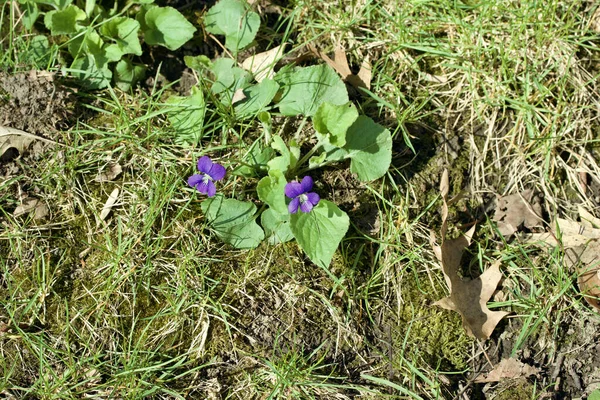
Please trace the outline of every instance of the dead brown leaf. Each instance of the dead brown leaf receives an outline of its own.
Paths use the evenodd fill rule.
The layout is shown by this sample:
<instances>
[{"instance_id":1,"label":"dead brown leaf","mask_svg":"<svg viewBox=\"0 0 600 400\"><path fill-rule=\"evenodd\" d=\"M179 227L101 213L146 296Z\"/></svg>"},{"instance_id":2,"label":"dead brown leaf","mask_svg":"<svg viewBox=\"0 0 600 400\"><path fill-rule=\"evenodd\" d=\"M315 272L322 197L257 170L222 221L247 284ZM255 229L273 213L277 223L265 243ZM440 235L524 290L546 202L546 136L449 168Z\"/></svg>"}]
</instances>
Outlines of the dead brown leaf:
<instances>
[{"instance_id":1,"label":"dead brown leaf","mask_svg":"<svg viewBox=\"0 0 600 400\"><path fill-rule=\"evenodd\" d=\"M285 43L267 51L250 56L242 62L242 68L251 72L254 76L256 81L260 82L266 79L271 79L274 75L274 68L276 64L283 56L286 45Z\"/></svg>"},{"instance_id":2,"label":"dead brown leaf","mask_svg":"<svg viewBox=\"0 0 600 400\"><path fill-rule=\"evenodd\" d=\"M481 339L488 339L498 323L509 312L493 311L489 310L486 305L494 293L502 276L499 269L500 261L496 262L481 275L477 278L471 280L461 278L460 273L461 260L464 250L469 246L475 230L475 225L467 232L456 239L446 240L448 209L448 202L447 198L449 190L448 174L446 169L442 176L440 187L443 201L442 212L441 245L432 245L434 252L441 264L443 273L449 289L450 296L440 300L435 305L458 312L461 316L465 329L469 335Z\"/></svg>"},{"instance_id":3,"label":"dead brown leaf","mask_svg":"<svg viewBox=\"0 0 600 400\"><path fill-rule=\"evenodd\" d=\"M535 375L539 373L539 369L535 367L523 363L513 358L503 359L500 363L496 365L494 369L485 375L477 377L473 382L479 383L494 382L498 382L504 379L524 378L531 375Z\"/></svg>"},{"instance_id":4,"label":"dead brown leaf","mask_svg":"<svg viewBox=\"0 0 600 400\"><path fill-rule=\"evenodd\" d=\"M42 201L38 199L34 198L27 198L22 201L22 203L14 210L13 215L14 217L18 217L22 215L34 212L34 219L38 220L43 218L49 214L49 210L46 204Z\"/></svg>"},{"instance_id":5,"label":"dead brown leaf","mask_svg":"<svg viewBox=\"0 0 600 400\"><path fill-rule=\"evenodd\" d=\"M578 287L588 303L600 311L600 229L594 227L600 225L600 220L583 208L579 207L581 223L559 218L551 225L551 231L546 233L529 235L526 241L531 242L542 242L554 247L562 245L564 249L564 262L566 266L577 271L578 275Z\"/></svg>"},{"instance_id":6,"label":"dead brown leaf","mask_svg":"<svg viewBox=\"0 0 600 400\"><path fill-rule=\"evenodd\" d=\"M44 138L42 138L24 131L0 125L0 156L1 158L8 149L15 148L21 155L29 147L31 143L37 140L48 143L55 144L55 142Z\"/></svg>"},{"instance_id":7,"label":"dead brown leaf","mask_svg":"<svg viewBox=\"0 0 600 400\"><path fill-rule=\"evenodd\" d=\"M107 182L112 181L118 177L122 172L122 167L117 163L113 163L106 169L97 175L94 179L94 181L102 183L103 182Z\"/></svg>"},{"instance_id":8,"label":"dead brown leaf","mask_svg":"<svg viewBox=\"0 0 600 400\"><path fill-rule=\"evenodd\" d=\"M344 80L355 88L363 88L370 89L372 77L372 68L368 58L365 58L362 63L358 74L354 75L349 66L347 59L346 52L341 46L337 46L334 52L334 58L332 59L327 55L319 50L314 45L310 44L308 46L311 52L323 60L335 70L342 78Z\"/></svg>"},{"instance_id":9,"label":"dead brown leaf","mask_svg":"<svg viewBox=\"0 0 600 400\"><path fill-rule=\"evenodd\" d=\"M539 200L535 199L533 190L529 189L520 193L501 197L497 200L497 205L493 220L497 222L498 228L500 232L503 236L510 236L517 232L518 228L522 226L531 229L541 227L543 221L541 217L542 213L542 209Z\"/></svg>"}]
</instances>

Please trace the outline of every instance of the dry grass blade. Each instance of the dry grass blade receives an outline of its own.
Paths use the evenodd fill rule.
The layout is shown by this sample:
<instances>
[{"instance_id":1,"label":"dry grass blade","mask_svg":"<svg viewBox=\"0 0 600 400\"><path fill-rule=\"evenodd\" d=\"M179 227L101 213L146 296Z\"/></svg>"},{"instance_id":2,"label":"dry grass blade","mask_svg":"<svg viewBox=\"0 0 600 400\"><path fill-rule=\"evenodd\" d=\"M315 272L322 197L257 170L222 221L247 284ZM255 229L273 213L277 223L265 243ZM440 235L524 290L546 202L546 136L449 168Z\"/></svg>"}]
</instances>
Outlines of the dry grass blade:
<instances>
[{"instance_id":1,"label":"dry grass blade","mask_svg":"<svg viewBox=\"0 0 600 400\"><path fill-rule=\"evenodd\" d=\"M109 196L105 204L102 209L100 216L100 221L104 221L112 209L118 198L119 193L119 189L115 188Z\"/></svg>"}]
</instances>

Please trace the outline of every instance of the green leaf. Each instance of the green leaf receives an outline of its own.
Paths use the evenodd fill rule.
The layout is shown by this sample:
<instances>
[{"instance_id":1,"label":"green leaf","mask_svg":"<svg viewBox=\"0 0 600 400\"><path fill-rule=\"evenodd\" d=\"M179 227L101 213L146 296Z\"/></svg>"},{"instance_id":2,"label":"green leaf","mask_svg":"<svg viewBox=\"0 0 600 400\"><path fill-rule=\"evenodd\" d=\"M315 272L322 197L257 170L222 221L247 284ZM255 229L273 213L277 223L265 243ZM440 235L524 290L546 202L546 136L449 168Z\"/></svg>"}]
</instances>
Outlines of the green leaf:
<instances>
[{"instance_id":1,"label":"green leaf","mask_svg":"<svg viewBox=\"0 0 600 400\"><path fill-rule=\"evenodd\" d=\"M336 250L347 231L349 226L349 219L346 213L342 211L332 202L325 200L321 200L316 207L308 213L299 212L291 215L290 227L293 234L302 249L315 264L327 269Z\"/></svg>"},{"instance_id":2,"label":"green leaf","mask_svg":"<svg viewBox=\"0 0 600 400\"><path fill-rule=\"evenodd\" d=\"M142 50L138 36L138 32L140 28L140 24L135 19L124 17L115 17L100 27L100 31L104 36L110 38L114 43L108 44L106 51L110 56L110 61L117 61L121 59L122 55L129 54L142 55Z\"/></svg>"},{"instance_id":3,"label":"green leaf","mask_svg":"<svg viewBox=\"0 0 600 400\"><path fill-rule=\"evenodd\" d=\"M123 59L116 64L114 72L114 78L116 86L120 89L124 91L129 91L138 81L142 80L145 76L146 67L143 65L134 65L131 61L127 59Z\"/></svg>"},{"instance_id":4,"label":"green leaf","mask_svg":"<svg viewBox=\"0 0 600 400\"><path fill-rule=\"evenodd\" d=\"M313 122L315 130L319 133L326 136L332 145L340 147L344 146L346 142L346 133L350 126L355 122L358 117L358 112L355 106L351 102L341 105L332 104L328 102L324 102L319 107L313 117Z\"/></svg>"},{"instance_id":5,"label":"green leaf","mask_svg":"<svg viewBox=\"0 0 600 400\"><path fill-rule=\"evenodd\" d=\"M108 58L104 49L103 50L104 42L98 33L91 27L85 31L85 34L81 34L70 40L67 47L69 52L75 59L86 55L87 54L91 55L95 58L98 65L103 66L108 62Z\"/></svg>"},{"instance_id":6,"label":"green leaf","mask_svg":"<svg viewBox=\"0 0 600 400\"><path fill-rule=\"evenodd\" d=\"M277 212L270 208L267 208L261 215L261 224L265 232L266 237L268 244L275 244L288 242L294 238L290 226L290 214L288 213L282 214Z\"/></svg>"},{"instance_id":7,"label":"green leaf","mask_svg":"<svg viewBox=\"0 0 600 400\"><path fill-rule=\"evenodd\" d=\"M235 109L236 115L242 117L255 115L265 109L269 105L279 89L279 85L274 81L270 79L264 79L263 81L257 84L243 90L243 92L246 97L245 99L235 104Z\"/></svg>"},{"instance_id":8,"label":"green leaf","mask_svg":"<svg viewBox=\"0 0 600 400\"><path fill-rule=\"evenodd\" d=\"M346 144L343 149L348 152L346 157L351 159L350 171L358 175L358 178L363 181L369 181L377 179L383 176L389 168L391 162L392 150L392 138L389 131L366 116L359 116L355 122L349 129L346 136Z\"/></svg>"},{"instance_id":9,"label":"green leaf","mask_svg":"<svg viewBox=\"0 0 600 400\"><path fill-rule=\"evenodd\" d=\"M90 89L101 89L109 86L112 76L112 72L108 68L106 63L100 65L92 54L86 54L74 60L70 67L75 77L81 80L84 85Z\"/></svg>"},{"instance_id":10,"label":"green leaf","mask_svg":"<svg viewBox=\"0 0 600 400\"><path fill-rule=\"evenodd\" d=\"M171 7L164 7L152 6L143 14L144 24L141 24L143 30L146 43L150 45L160 45L166 47L171 50L176 50L193 37L196 29L180 12Z\"/></svg>"},{"instance_id":11,"label":"green leaf","mask_svg":"<svg viewBox=\"0 0 600 400\"><path fill-rule=\"evenodd\" d=\"M36 3L39 4L48 5L53 7L56 9L61 10L65 8L72 3L72 0L32 0Z\"/></svg>"},{"instance_id":12,"label":"green leaf","mask_svg":"<svg viewBox=\"0 0 600 400\"><path fill-rule=\"evenodd\" d=\"M282 214L287 214L288 212L287 206L285 200L285 194L284 192L287 182L283 173L279 170L269 171L269 176L264 177L257 183L257 191L259 199L267 204L275 211Z\"/></svg>"},{"instance_id":13,"label":"green leaf","mask_svg":"<svg viewBox=\"0 0 600 400\"><path fill-rule=\"evenodd\" d=\"M242 160L246 165L242 165L235 169L232 174L247 177L254 177L258 175L258 173L266 171L267 166L267 162L273 158L275 151L270 147L263 148L257 140L252 146L249 152Z\"/></svg>"},{"instance_id":14,"label":"green leaf","mask_svg":"<svg viewBox=\"0 0 600 400\"><path fill-rule=\"evenodd\" d=\"M52 55L50 53L50 45L47 37L43 35L38 35L33 37L30 43L29 48L29 60L31 61L41 68L46 67L52 59Z\"/></svg>"},{"instance_id":15,"label":"green leaf","mask_svg":"<svg viewBox=\"0 0 600 400\"><path fill-rule=\"evenodd\" d=\"M204 99L204 95L200 87L194 86L192 88L190 96L185 97L177 96L172 96L167 99L167 102L174 110L167 113L168 120L175 129L182 140L197 144L202 136L203 130L203 125L206 109L206 104Z\"/></svg>"},{"instance_id":16,"label":"green leaf","mask_svg":"<svg viewBox=\"0 0 600 400\"><path fill-rule=\"evenodd\" d=\"M221 0L209 10L204 19L206 32L225 36L225 46L235 53L240 49L244 48L252 42L258 31L260 24L260 18L258 14L250 10L249 6L245 1L239 0Z\"/></svg>"},{"instance_id":17,"label":"green leaf","mask_svg":"<svg viewBox=\"0 0 600 400\"><path fill-rule=\"evenodd\" d=\"M321 65L302 68L298 67L291 70L288 69L278 72L274 79L282 86L284 90L278 105L281 113L285 115L295 115L302 114L308 116L313 116L322 103L327 102L336 105L341 105L345 104L349 101L346 87L344 83L334 70L325 64Z\"/></svg>"},{"instance_id":18,"label":"green leaf","mask_svg":"<svg viewBox=\"0 0 600 400\"><path fill-rule=\"evenodd\" d=\"M279 170L285 175L289 169L294 168L299 158L299 147L293 142L290 143L290 149L286 146L284 142L280 136L274 136L271 145L272 148L280 153L281 155L272 159L272 160L267 163L268 165L269 171Z\"/></svg>"},{"instance_id":19,"label":"green leaf","mask_svg":"<svg viewBox=\"0 0 600 400\"><path fill-rule=\"evenodd\" d=\"M247 86L251 79L251 74L240 68L235 66L235 61L229 58L218 58L212 65L212 70L215 75L215 81L212 86L211 91L216 94L220 95L222 104L231 104L234 93L239 89L242 89Z\"/></svg>"},{"instance_id":20,"label":"green leaf","mask_svg":"<svg viewBox=\"0 0 600 400\"><path fill-rule=\"evenodd\" d=\"M75 33L82 27L76 22L86 20L86 13L75 5L70 5L62 10L54 10L46 13L44 20L45 25L50 30L52 35L68 34Z\"/></svg>"},{"instance_id":21,"label":"green leaf","mask_svg":"<svg viewBox=\"0 0 600 400\"><path fill-rule=\"evenodd\" d=\"M223 199L223 196L218 196L203 201L201 207L215 232L224 242L232 245L237 248L256 248L264 238L264 232L260 226L256 223L254 216L256 210L256 206L249 202L244 202L234 199Z\"/></svg>"},{"instance_id":22,"label":"green leaf","mask_svg":"<svg viewBox=\"0 0 600 400\"><path fill-rule=\"evenodd\" d=\"M197 71L202 71L206 69L210 69L211 65L211 59L204 55L199 55L197 56L184 56L184 62L187 67Z\"/></svg>"},{"instance_id":23,"label":"green leaf","mask_svg":"<svg viewBox=\"0 0 600 400\"><path fill-rule=\"evenodd\" d=\"M22 8L23 14L21 21L23 25L27 30L31 30L36 21L40 14L37 4L29 2L26 2Z\"/></svg>"},{"instance_id":24,"label":"green leaf","mask_svg":"<svg viewBox=\"0 0 600 400\"><path fill-rule=\"evenodd\" d=\"M597 389L590 393L590 395L588 396L588 400L600 400L600 389Z\"/></svg>"}]
</instances>

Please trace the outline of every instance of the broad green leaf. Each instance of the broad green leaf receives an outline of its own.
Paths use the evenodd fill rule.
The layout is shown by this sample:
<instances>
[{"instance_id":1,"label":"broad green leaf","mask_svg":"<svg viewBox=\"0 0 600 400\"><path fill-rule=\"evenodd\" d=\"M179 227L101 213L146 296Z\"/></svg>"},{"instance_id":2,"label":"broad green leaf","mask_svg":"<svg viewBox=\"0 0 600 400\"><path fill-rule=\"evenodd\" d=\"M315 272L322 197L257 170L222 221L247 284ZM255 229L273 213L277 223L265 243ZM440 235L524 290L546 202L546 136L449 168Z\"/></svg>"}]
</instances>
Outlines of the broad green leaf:
<instances>
[{"instance_id":1,"label":"broad green leaf","mask_svg":"<svg viewBox=\"0 0 600 400\"><path fill-rule=\"evenodd\" d=\"M100 27L100 31L104 36L109 38L113 43L108 44L106 50L109 55L111 61L117 61L121 59L122 55L129 54L141 55L142 51L138 36L138 32L140 28L140 24L135 19L124 17L115 17Z\"/></svg>"},{"instance_id":2,"label":"broad green leaf","mask_svg":"<svg viewBox=\"0 0 600 400\"><path fill-rule=\"evenodd\" d=\"M234 199L223 199L223 196L218 196L203 201L201 206L203 211L215 232L224 242L232 245L237 248L256 248L264 238L264 232L260 226L256 223L254 216L256 210L256 206L249 202L244 202Z\"/></svg>"},{"instance_id":3,"label":"broad green leaf","mask_svg":"<svg viewBox=\"0 0 600 400\"><path fill-rule=\"evenodd\" d=\"M345 84L334 70L326 64L308 67L299 67L281 71L274 77L283 89L283 93L278 104L281 113L285 115L295 115L302 114L308 116L313 116L322 103L327 102L337 105L347 104L349 100Z\"/></svg>"},{"instance_id":4,"label":"broad green leaf","mask_svg":"<svg viewBox=\"0 0 600 400\"><path fill-rule=\"evenodd\" d=\"M315 130L319 133L326 136L331 144L338 147L344 146L346 142L346 133L349 127L355 122L358 117L358 112L355 106L351 103L340 105L332 104L328 102L324 102L319 107L313 117L313 122Z\"/></svg>"},{"instance_id":5,"label":"broad green leaf","mask_svg":"<svg viewBox=\"0 0 600 400\"><path fill-rule=\"evenodd\" d=\"M588 396L588 400L600 400L600 389L597 389L590 393L590 395Z\"/></svg>"},{"instance_id":6,"label":"broad green leaf","mask_svg":"<svg viewBox=\"0 0 600 400\"><path fill-rule=\"evenodd\" d=\"M235 53L240 49L244 48L252 42L258 31L260 24L260 18L258 14L252 11L246 1L240 0L221 0L209 10L204 19L205 28L207 32L225 36L225 46Z\"/></svg>"},{"instance_id":7,"label":"broad green leaf","mask_svg":"<svg viewBox=\"0 0 600 400\"><path fill-rule=\"evenodd\" d=\"M237 115L242 117L255 115L265 109L269 105L279 89L279 85L274 81L270 79L266 79L255 85L249 87L243 90L244 95L246 96L245 99L235 104L234 108Z\"/></svg>"},{"instance_id":8,"label":"broad green leaf","mask_svg":"<svg viewBox=\"0 0 600 400\"><path fill-rule=\"evenodd\" d=\"M33 37L30 43L29 50L29 59L36 64L41 68L45 68L51 60L52 56L50 53L50 45L47 37L43 35L38 35Z\"/></svg>"},{"instance_id":9,"label":"broad green leaf","mask_svg":"<svg viewBox=\"0 0 600 400\"><path fill-rule=\"evenodd\" d=\"M68 34L75 33L81 28L78 22L86 19L86 13L75 5L70 5L62 10L54 10L46 13L44 20L45 25L50 30L52 35Z\"/></svg>"},{"instance_id":10,"label":"broad green leaf","mask_svg":"<svg viewBox=\"0 0 600 400\"><path fill-rule=\"evenodd\" d=\"M215 81L212 86L211 91L216 94L220 95L221 102L225 104L231 104L234 93L239 89L245 88L251 80L251 74L240 68L235 66L235 61L229 58L218 58L212 65L211 69L215 76Z\"/></svg>"},{"instance_id":11,"label":"broad green leaf","mask_svg":"<svg viewBox=\"0 0 600 400\"><path fill-rule=\"evenodd\" d=\"M167 103L175 109L167 113L168 120L175 129L182 139L193 144L197 144L202 136L204 118L206 110L206 105L203 92L198 86L192 88L190 96L185 97L177 96L172 96L167 99Z\"/></svg>"},{"instance_id":12,"label":"broad green leaf","mask_svg":"<svg viewBox=\"0 0 600 400\"><path fill-rule=\"evenodd\" d=\"M291 215L290 227L293 234L302 249L315 264L327 269L336 250L347 231L349 226L349 219L346 213L342 211L332 202L325 200L321 200L316 207L312 209L309 213L304 213L300 211Z\"/></svg>"},{"instance_id":13,"label":"broad green leaf","mask_svg":"<svg viewBox=\"0 0 600 400\"><path fill-rule=\"evenodd\" d=\"M64 9L71 4L73 0L34 0L32 1L38 4L48 5L54 7L55 9L62 10Z\"/></svg>"},{"instance_id":14,"label":"broad green leaf","mask_svg":"<svg viewBox=\"0 0 600 400\"><path fill-rule=\"evenodd\" d=\"M92 54L86 54L74 60L70 67L74 76L82 81L83 85L91 89L101 89L109 86L112 76L112 72L108 68L106 63L99 65Z\"/></svg>"},{"instance_id":15,"label":"broad green leaf","mask_svg":"<svg viewBox=\"0 0 600 400\"><path fill-rule=\"evenodd\" d=\"M346 138L346 144L343 149L347 151L346 157L351 159L350 171L358 175L358 178L363 181L369 181L377 179L383 176L389 168L391 162L392 150L392 138L389 131L366 116L359 116L355 123L349 128Z\"/></svg>"},{"instance_id":16,"label":"broad green leaf","mask_svg":"<svg viewBox=\"0 0 600 400\"><path fill-rule=\"evenodd\" d=\"M266 239L269 244L275 244L288 242L294 238L290 228L290 214L288 213L283 214L276 212L272 209L268 207L261 215L261 224L265 232Z\"/></svg>"},{"instance_id":17,"label":"broad green leaf","mask_svg":"<svg viewBox=\"0 0 600 400\"><path fill-rule=\"evenodd\" d=\"M85 0L85 12L88 17L89 18L90 18L93 12L96 7L96 0Z\"/></svg>"},{"instance_id":18,"label":"broad green leaf","mask_svg":"<svg viewBox=\"0 0 600 400\"><path fill-rule=\"evenodd\" d=\"M285 200L285 194L284 192L287 182L283 173L279 170L269 171L269 175L262 178L257 185L257 191L259 199L267 204L275 211L282 214L288 213L287 206Z\"/></svg>"},{"instance_id":19,"label":"broad green leaf","mask_svg":"<svg viewBox=\"0 0 600 400\"><path fill-rule=\"evenodd\" d=\"M114 79L116 86L120 89L124 91L129 91L136 83L144 78L146 69L144 65L139 65L133 64L129 59L123 59L116 64L114 74Z\"/></svg>"},{"instance_id":20,"label":"broad green leaf","mask_svg":"<svg viewBox=\"0 0 600 400\"><path fill-rule=\"evenodd\" d=\"M31 30L36 21L40 14L37 4L29 2L25 2L22 8L23 13L21 21L23 25L27 30Z\"/></svg>"},{"instance_id":21,"label":"broad green leaf","mask_svg":"<svg viewBox=\"0 0 600 400\"><path fill-rule=\"evenodd\" d=\"M86 30L84 34L81 34L70 40L67 47L70 54L75 58L79 58L85 56L86 54L91 55L95 58L98 65L102 66L109 61L105 51L103 48L104 42L98 33L90 27Z\"/></svg>"},{"instance_id":22,"label":"broad green leaf","mask_svg":"<svg viewBox=\"0 0 600 400\"><path fill-rule=\"evenodd\" d=\"M267 162L273 158L275 151L270 147L263 148L258 142L255 142L246 156L242 160L245 165L241 165L233 171L233 174L246 177L255 177L260 173L266 171L267 166Z\"/></svg>"},{"instance_id":23,"label":"broad green leaf","mask_svg":"<svg viewBox=\"0 0 600 400\"><path fill-rule=\"evenodd\" d=\"M268 164L269 171L279 170L285 175L289 169L294 168L299 158L300 149L293 140L290 144L290 148L288 148L280 136L274 136L271 146L274 150L278 151L281 155L272 159Z\"/></svg>"},{"instance_id":24,"label":"broad green leaf","mask_svg":"<svg viewBox=\"0 0 600 400\"><path fill-rule=\"evenodd\" d=\"M144 13L144 24L141 24L143 30L146 43L150 45L160 45L166 47L171 50L176 50L193 37L196 29L180 12L171 7L163 7L153 6Z\"/></svg>"},{"instance_id":25,"label":"broad green leaf","mask_svg":"<svg viewBox=\"0 0 600 400\"><path fill-rule=\"evenodd\" d=\"M206 69L210 69L211 65L211 60L207 56L203 55L196 56L184 56L184 62L187 67L197 71L202 71Z\"/></svg>"}]
</instances>

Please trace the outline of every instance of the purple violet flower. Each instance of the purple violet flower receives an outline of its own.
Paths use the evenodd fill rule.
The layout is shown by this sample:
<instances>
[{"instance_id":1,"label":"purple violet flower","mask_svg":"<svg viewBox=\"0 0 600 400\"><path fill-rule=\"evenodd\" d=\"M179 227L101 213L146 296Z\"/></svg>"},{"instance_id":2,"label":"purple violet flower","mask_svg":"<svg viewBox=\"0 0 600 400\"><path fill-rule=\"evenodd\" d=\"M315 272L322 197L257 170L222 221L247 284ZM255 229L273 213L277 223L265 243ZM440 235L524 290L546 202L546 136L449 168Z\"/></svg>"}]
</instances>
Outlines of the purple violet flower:
<instances>
[{"instance_id":1,"label":"purple violet flower","mask_svg":"<svg viewBox=\"0 0 600 400\"><path fill-rule=\"evenodd\" d=\"M188 184L193 187L194 187L200 192L208 195L208 197L213 197L216 193L216 188L213 182L223 179L226 173L226 169L221 165L217 163L213 163L211 159L207 156L203 156L198 160L197 167L201 174L195 174L188 178Z\"/></svg>"},{"instance_id":2,"label":"purple violet flower","mask_svg":"<svg viewBox=\"0 0 600 400\"><path fill-rule=\"evenodd\" d=\"M293 200L288 205L289 212L293 214L297 213L298 209L305 213L309 212L320 202L320 196L314 192L310 192L313 187L313 179L309 176L305 176L300 183L295 181L287 183L285 187L285 195Z\"/></svg>"}]
</instances>

